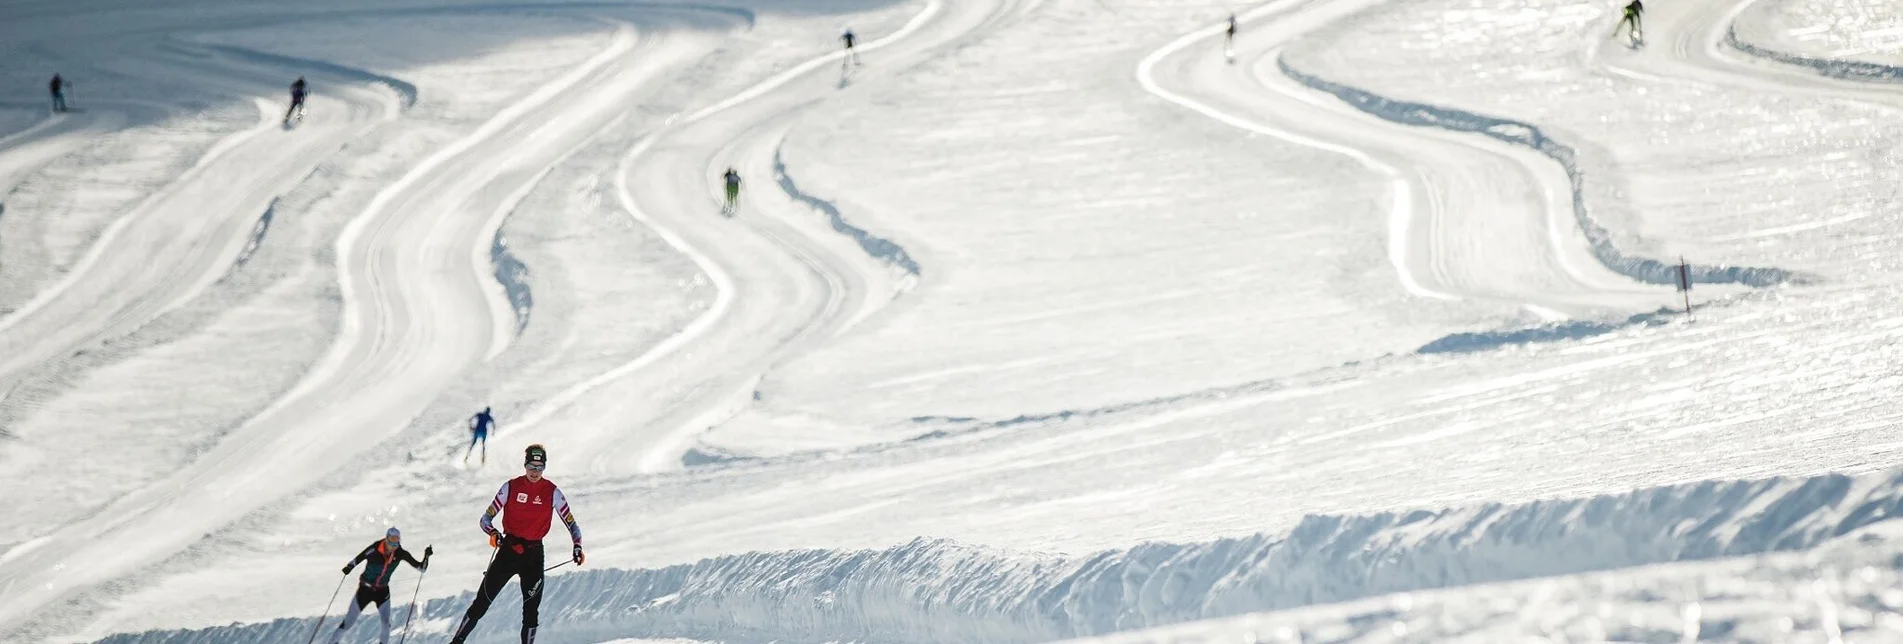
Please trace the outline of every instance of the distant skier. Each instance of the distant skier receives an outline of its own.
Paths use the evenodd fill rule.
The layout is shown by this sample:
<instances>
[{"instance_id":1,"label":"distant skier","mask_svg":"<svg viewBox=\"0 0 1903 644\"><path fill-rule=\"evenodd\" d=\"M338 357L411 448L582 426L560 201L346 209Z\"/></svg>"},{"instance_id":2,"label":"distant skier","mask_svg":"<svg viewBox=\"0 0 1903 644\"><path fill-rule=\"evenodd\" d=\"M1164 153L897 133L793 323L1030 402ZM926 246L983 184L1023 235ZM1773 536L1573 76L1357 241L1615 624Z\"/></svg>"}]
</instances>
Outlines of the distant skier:
<instances>
[{"instance_id":1,"label":"distant skier","mask_svg":"<svg viewBox=\"0 0 1903 644\"><path fill-rule=\"evenodd\" d=\"M1231 13L1228 17L1224 49L1225 57L1233 58L1234 54L1234 42L1238 27L1237 19L1235 14Z\"/></svg>"},{"instance_id":2,"label":"distant skier","mask_svg":"<svg viewBox=\"0 0 1903 644\"><path fill-rule=\"evenodd\" d=\"M729 167L724 174L726 200L725 211L730 214L737 211L737 201L739 194L741 182L740 176L734 168Z\"/></svg>"},{"instance_id":3,"label":"distant skier","mask_svg":"<svg viewBox=\"0 0 1903 644\"><path fill-rule=\"evenodd\" d=\"M291 97L291 102L284 118L285 123L290 123L294 117L301 119L307 93L306 81L300 75L290 87Z\"/></svg>"},{"instance_id":4,"label":"distant skier","mask_svg":"<svg viewBox=\"0 0 1903 644\"><path fill-rule=\"evenodd\" d=\"M60 75L56 73L52 78L49 84L52 104L52 110L57 113L67 112L68 108L65 99L63 89L70 86L70 83L65 82Z\"/></svg>"},{"instance_id":5,"label":"distant skier","mask_svg":"<svg viewBox=\"0 0 1903 644\"><path fill-rule=\"evenodd\" d=\"M860 64L855 48L856 38L851 28L845 29L840 38L844 42L845 56L845 62L852 65L856 65Z\"/></svg>"},{"instance_id":6,"label":"distant skier","mask_svg":"<svg viewBox=\"0 0 1903 644\"><path fill-rule=\"evenodd\" d=\"M369 545L342 569L347 576L359 562L366 562L355 597L342 622L329 639L330 644L337 644L352 626L365 606L375 603L381 620L380 643L389 644L390 629L389 582L399 562L405 562L420 570L427 570L434 546L426 546L424 559L419 562L400 545L400 531L392 526L386 533L386 537Z\"/></svg>"},{"instance_id":7,"label":"distant skier","mask_svg":"<svg viewBox=\"0 0 1903 644\"><path fill-rule=\"evenodd\" d=\"M1628 4L1624 6L1622 19L1619 27L1627 29L1628 39L1635 43L1643 40L1642 17L1644 9L1641 0L1633 0ZM1616 27L1615 36L1617 31Z\"/></svg>"},{"instance_id":8,"label":"distant skier","mask_svg":"<svg viewBox=\"0 0 1903 644\"><path fill-rule=\"evenodd\" d=\"M468 457L480 442L482 446L481 463L486 465L486 440L495 423L490 407L485 407L482 411L468 419L468 425L472 435L471 443L466 451L463 461L466 465Z\"/></svg>"},{"instance_id":9,"label":"distant skier","mask_svg":"<svg viewBox=\"0 0 1903 644\"><path fill-rule=\"evenodd\" d=\"M482 530L489 535L491 547L499 548L484 574L479 590L450 643L463 644L510 577L519 576L523 601L521 644L533 644L537 627L544 568L542 537L549 531L551 518L558 516L564 523L572 539L572 561L580 566L585 559L581 543L581 533L563 494L555 484L541 477L546 464L546 450L536 443L525 450L525 474L505 482L479 521ZM498 512L504 516L502 528L499 532L492 523Z\"/></svg>"}]
</instances>

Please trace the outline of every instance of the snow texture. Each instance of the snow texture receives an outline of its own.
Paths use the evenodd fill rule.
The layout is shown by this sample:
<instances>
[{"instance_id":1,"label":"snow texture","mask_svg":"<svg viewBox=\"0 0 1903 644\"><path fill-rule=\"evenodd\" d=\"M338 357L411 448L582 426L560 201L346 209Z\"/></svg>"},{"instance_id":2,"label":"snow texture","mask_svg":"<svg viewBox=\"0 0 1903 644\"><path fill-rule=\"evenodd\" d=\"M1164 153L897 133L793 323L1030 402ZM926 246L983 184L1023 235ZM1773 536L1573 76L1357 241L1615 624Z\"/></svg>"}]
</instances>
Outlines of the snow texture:
<instances>
[{"instance_id":1,"label":"snow texture","mask_svg":"<svg viewBox=\"0 0 1903 644\"><path fill-rule=\"evenodd\" d=\"M1126 549L1072 556L1020 554L926 538L882 550L817 550L747 553L652 570L577 572L550 578L542 611L549 642L582 642L611 637L658 636L751 640L924 642L941 641L1033 642L1143 628L1201 619L1343 601L1384 594L1673 562L1809 549L1903 513L1903 470L1886 474L1693 483L1590 498L1438 510L1397 511L1363 516L1310 516L1286 533L1194 543L1149 543ZM114 636L108 644L179 644L222 641L281 641L315 626L308 618L194 631ZM483 641L505 641L518 608L514 591L504 591L477 632ZM453 622L473 596L468 593L424 605L419 630Z\"/></svg>"},{"instance_id":2,"label":"snow texture","mask_svg":"<svg viewBox=\"0 0 1903 644\"><path fill-rule=\"evenodd\" d=\"M1586 180L1578 165L1576 151L1571 147L1549 137L1536 125L1419 103L1396 100L1300 71L1283 59L1279 63L1284 73L1310 86L1330 93L1364 111L1398 123L1477 134L1532 149L1551 158L1566 169L1572 185L1574 214L1598 258L1609 268L1642 282L1667 285L1679 283L1678 264L1653 258L1633 256L1617 248L1610 232L1594 218L1584 196ZM1690 280L1699 284L1741 284L1757 287L1772 286L1803 278L1786 270L1772 267L1715 266L1690 264Z\"/></svg>"}]
</instances>

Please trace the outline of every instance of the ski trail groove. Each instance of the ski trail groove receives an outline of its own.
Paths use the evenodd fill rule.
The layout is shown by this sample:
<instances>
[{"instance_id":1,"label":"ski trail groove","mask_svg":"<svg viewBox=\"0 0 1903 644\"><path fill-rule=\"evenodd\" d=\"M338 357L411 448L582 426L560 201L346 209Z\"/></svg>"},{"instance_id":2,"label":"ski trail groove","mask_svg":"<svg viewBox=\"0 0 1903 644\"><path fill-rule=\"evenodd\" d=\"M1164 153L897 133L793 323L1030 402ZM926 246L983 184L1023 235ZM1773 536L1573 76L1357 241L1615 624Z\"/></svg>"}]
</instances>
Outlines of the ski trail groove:
<instances>
[{"instance_id":1,"label":"ski trail groove","mask_svg":"<svg viewBox=\"0 0 1903 644\"><path fill-rule=\"evenodd\" d=\"M1411 270L1406 242L1411 237L1410 228L1416 217L1412 207L1415 200L1414 187L1396 167L1355 148L1307 136L1288 129L1276 127L1243 118L1163 87L1155 78L1155 67L1164 59L1225 31L1227 24L1216 24L1187 33L1151 53L1140 61L1135 73L1139 84L1147 91L1167 101L1191 110L1235 128L1277 138L1299 145L1336 153L1352 159L1385 178L1389 184L1389 259L1403 288L1415 296L1446 300L1457 299L1454 295L1424 286ZM1238 13L1238 21L1250 22L1303 5L1309 0L1280 0Z\"/></svg>"},{"instance_id":2,"label":"ski trail groove","mask_svg":"<svg viewBox=\"0 0 1903 644\"><path fill-rule=\"evenodd\" d=\"M343 327L322 359L293 387L228 435L186 469L113 502L103 511L54 530L52 535L73 547L30 551L0 564L0 577L12 580L0 593L0 638L43 604L91 591L108 578L145 567L201 540L203 535L313 481L408 422L446 383L493 348L492 330L514 326L489 314L493 299L483 285L498 290L487 255L502 217L551 166L624 111L626 96L649 85L659 66L680 54L650 56L636 46L661 47L672 41L665 28L653 39L637 39L632 23L619 22L610 43L592 58L509 105L477 129L416 166L400 180L378 193L335 242L344 309ZM692 11L677 9L642 18L667 28ZM82 560L86 566L59 571L57 565ZM583 83L595 91L569 93Z\"/></svg>"},{"instance_id":3,"label":"ski trail groove","mask_svg":"<svg viewBox=\"0 0 1903 644\"><path fill-rule=\"evenodd\" d=\"M1678 282L1676 264L1628 254L1617 248L1610 232L1593 217L1583 197L1585 178L1578 168L1574 149L1549 137L1539 128L1531 124L1481 115L1456 109L1397 100L1299 71L1283 60L1277 62L1285 74L1303 84L1334 95L1363 112L1396 123L1476 134L1535 150L1562 166L1571 181L1573 212L1594 253L1605 266L1632 279L1649 284L1672 285ZM1787 270L1773 267L1750 267L1691 264L1691 281L1706 284L1739 284L1762 288L1790 282L1802 282L1809 279Z\"/></svg>"},{"instance_id":4,"label":"ski trail groove","mask_svg":"<svg viewBox=\"0 0 1903 644\"><path fill-rule=\"evenodd\" d=\"M275 104L251 97L258 118L251 126L220 140L173 180L114 218L62 276L0 320L0 391L13 392L24 377L60 366L66 357L95 343L131 333L191 299L227 274L255 231L257 213L264 211L272 200L304 181L321 161L348 141L397 116L384 96L344 84L335 95L313 99L332 103L296 130L279 132ZM254 82L273 70L225 61L160 57L127 64L155 69L162 74L193 73L206 90L246 95L260 86Z\"/></svg>"},{"instance_id":5,"label":"ski trail groove","mask_svg":"<svg viewBox=\"0 0 1903 644\"><path fill-rule=\"evenodd\" d=\"M713 104L681 116L671 117L663 128L642 138L617 162L612 183L617 204L633 221L652 231L670 247L689 259L714 288L714 299L697 317L630 361L574 385L538 403L516 423L518 435L527 434L561 414L568 413L588 395L612 383L619 382L672 359L727 322L736 304L736 292L741 287L730 270L689 233L695 226L665 220L642 206L629 182L639 165L666 137L765 96L779 88L843 58L843 52L832 51L785 70ZM678 468L701 426L690 420L641 444L641 454L631 457L636 471L653 472ZM878 51L919 31L943 11L943 4L934 0L894 33L856 47L862 53ZM626 459L607 456L605 468L619 469ZM568 425L612 424L615 419L594 419ZM570 434L568 441L588 439ZM723 417L729 413L715 410L714 415ZM609 438L598 436L594 440L610 442ZM730 402L715 406L731 408ZM615 444L631 442L624 437ZM669 204L673 209L687 206Z\"/></svg>"}]
</instances>

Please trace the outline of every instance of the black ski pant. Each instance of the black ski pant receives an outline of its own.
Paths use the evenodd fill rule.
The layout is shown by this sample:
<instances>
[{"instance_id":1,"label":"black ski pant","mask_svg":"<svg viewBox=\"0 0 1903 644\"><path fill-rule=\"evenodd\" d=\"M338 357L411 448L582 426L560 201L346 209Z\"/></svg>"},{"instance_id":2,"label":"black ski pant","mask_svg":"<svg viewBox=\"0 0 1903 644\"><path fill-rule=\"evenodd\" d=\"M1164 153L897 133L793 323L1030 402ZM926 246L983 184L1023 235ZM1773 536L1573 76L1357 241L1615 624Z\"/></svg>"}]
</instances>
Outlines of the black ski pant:
<instances>
[{"instance_id":1,"label":"black ski pant","mask_svg":"<svg viewBox=\"0 0 1903 644\"><path fill-rule=\"evenodd\" d=\"M520 577L523 613L522 617L523 643L532 642L533 633L538 624L543 574L544 551L540 541L529 541L506 537L486 571L476 595L453 639L452 644L462 644L484 615L495 597L501 592L511 577Z\"/></svg>"}]
</instances>

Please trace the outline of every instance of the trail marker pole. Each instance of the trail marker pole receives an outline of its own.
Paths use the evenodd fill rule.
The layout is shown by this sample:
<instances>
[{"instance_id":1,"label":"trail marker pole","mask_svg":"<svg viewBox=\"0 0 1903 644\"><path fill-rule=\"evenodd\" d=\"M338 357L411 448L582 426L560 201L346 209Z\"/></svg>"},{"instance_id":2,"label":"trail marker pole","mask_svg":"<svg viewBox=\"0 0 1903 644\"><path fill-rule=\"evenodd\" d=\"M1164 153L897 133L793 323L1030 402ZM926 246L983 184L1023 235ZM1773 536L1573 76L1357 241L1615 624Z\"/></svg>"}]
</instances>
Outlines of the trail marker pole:
<instances>
[{"instance_id":1,"label":"trail marker pole","mask_svg":"<svg viewBox=\"0 0 1903 644\"><path fill-rule=\"evenodd\" d=\"M1689 265L1681 255L1681 261L1678 267L1678 290L1683 294L1684 298L1685 313L1688 319L1693 319L1693 312L1691 303L1689 299L1689 293L1691 289L1691 284L1689 272Z\"/></svg>"}]
</instances>

